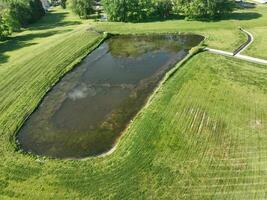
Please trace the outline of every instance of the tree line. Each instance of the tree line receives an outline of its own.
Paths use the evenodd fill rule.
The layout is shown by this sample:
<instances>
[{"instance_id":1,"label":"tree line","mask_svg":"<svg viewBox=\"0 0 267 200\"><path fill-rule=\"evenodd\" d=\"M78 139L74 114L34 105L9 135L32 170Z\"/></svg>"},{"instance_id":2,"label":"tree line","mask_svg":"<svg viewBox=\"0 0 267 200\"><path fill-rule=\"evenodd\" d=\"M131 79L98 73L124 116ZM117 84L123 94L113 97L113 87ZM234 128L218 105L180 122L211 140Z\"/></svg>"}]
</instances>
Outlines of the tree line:
<instances>
[{"instance_id":1,"label":"tree line","mask_svg":"<svg viewBox=\"0 0 267 200\"><path fill-rule=\"evenodd\" d=\"M168 17L171 15L180 15L184 16L188 19L210 19L210 20L218 18L227 13L232 12L235 6L235 0L102 0L101 3L107 16L110 21L133 22L140 22L154 17L163 18L163 19ZM69 0L72 10L82 18L86 18L91 15L94 11L96 1L92 0Z\"/></svg>"},{"instance_id":2,"label":"tree line","mask_svg":"<svg viewBox=\"0 0 267 200\"><path fill-rule=\"evenodd\" d=\"M179 15L184 16L188 19L216 19L227 13L232 12L235 6L235 0L100 0L50 0L51 5L60 5L64 8L68 7L76 14L82 18L88 18L97 11L98 13L101 6L106 14L107 14L108 20L112 21L127 22L141 22L155 17L165 19L172 15ZM40 0L0 0L0 40L11 34L13 31L17 31L21 28L40 19L45 13L45 11Z\"/></svg>"},{"instance_id":3,"label":"tree line","mask_svg":"<svg viewBox=\"0 0 267 200\"><path fill-rule=\"evenodd\" d=\"M156 16L160 18L166 18L172 14L175 15L180 15L184 16L189 19L213 19L218 18L224 14L228 13L232 11L235 5L234 0L103 0L104 9L108 15L109 19L113 21L121 21L125 22L140 21L146 20L152 17Z\"/></svg>"},{"instance_id":4,"label":"tree line","mask_svg":"<svg viewBox=\"0 0 267 200\"><path fill-rule=\"evenodd\" d=\"M21 27L23 27L27 26L27 25L35 22L45 15L45 11L40 0L0 0L0 39L4 39L14 31L19 31Z\"/></svg>"}]
</instances>

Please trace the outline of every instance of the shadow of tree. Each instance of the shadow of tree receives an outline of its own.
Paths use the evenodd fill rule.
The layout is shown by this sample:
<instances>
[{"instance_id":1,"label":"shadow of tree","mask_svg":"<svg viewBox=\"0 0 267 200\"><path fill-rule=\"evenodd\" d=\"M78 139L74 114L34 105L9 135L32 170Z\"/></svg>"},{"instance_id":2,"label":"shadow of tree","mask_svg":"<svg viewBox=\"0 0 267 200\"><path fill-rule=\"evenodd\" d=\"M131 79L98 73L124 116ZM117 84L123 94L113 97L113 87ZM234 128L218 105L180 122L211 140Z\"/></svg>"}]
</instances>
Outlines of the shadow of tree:
<instances>
[{"instance_id":1,"label":"shadow of tree","mask_svg":"<svg viewBox=\"0 0 267 200\"><path fill-rule=\"evenodd\" d=\"M164 18L157 16L153 16L143 22L158 22L156 21L161 22L172 20L180 20L184 18L184 17L180 15L173 14L169 16L165 18Z\"/></svg>"},{"instance_id":2,"label":"shadow of tree","mask_svg":"<svg viewBox=\"0 0 267 200\"><path fill-rule=\"evenodd\" d=\"M63 30L53 30L53 28L75 25L77 25L81 24L81 22L70 19L71 20L67 20L67 15L70 14L66 11L61 12L57 12L53 10L51 10L42 19L28 27L27 30L33 31L33 33L25 34L12 37L8 38L4 41L0 41L0 64L2 64L8 62L9 56L4 53L12 51L22 48L26 47L37 44L33 42L30 41L36 38L42 38L51 36L55 34L67 32L73 30L70 28ZM34 33L34 31L38 31L38 33Z\"/></svg>"},{"instance_id":3,"label":"shadow of tree","mask_svg":"<svg viewBox=\"0 0 267 200\"><path fill-rule=\"evenodd\" d=\"M55 28L61 26L65 26L78 25L82 23L79 21L70 21L64 20L66 17L68 13L69 12L65 12L57 13L55 11L51 11L47 13L46 16L36 23L32 24L30 28L29 26L29 30L42 30Z\"/></svg>"},{"instance_id":4,"label":"shadow of tree","mask_svg":"<svg viewBox=\"0 0 267 200\"><path fill-rule=\"evenodd\" d=\"M63 30L51 31L40 33L32 33L24 35L22 35L10 38L9 39L5 41L0 43L0 64L6 63L8 60L9 56L4 53L8 52L13 51L18 49L30 46L36 44L36 43L31 42L27 42L37 38L41 38L51 36L55 34L67 32L71 31L73 29L66 29L68 30Z\"/></svg>"},{"instance_id":5,"label":"shadow of tree","mask_svg":"<svg viewBox=\"0 0 267 200\"><path fill-rule=\"evenodd\" d=\"M150 16L149 18L145 19L142 21L130 21L130 23L144 23L157 22L161 22L173 20L179 20L184 19L184 16L173 14L165 18L163 18L159 16Z\"/></svg>"},{"instance_id":6,"label":"shadow of tree","mask_svg":"<svg viewBox=\"0 0 267 200\"><path fill-rule=\"evenodd\" d=\"M236 2L236 7L239 9L251 9L256 7L256 3L249 2L239 1L241 2Z\"/></svg>"},{"instance_id":7,"label":"shadow of tree","mask_svg":"<svg viewBox=\"0 0 267 200\"><path fill-rule=\"evenodd\" d=\"M262 15L256 12L247 12L243 13L239 12L234 12L232 13L222 17L221 19L226 20L251 20L256 19L262 17Z\"/></svg>"},{"instance_id":8,"label":"shadow of tree","mask_svg":"<svg viewBox=\"0 0 267 200\"><path fill-rule=\"evenodd\" d=\"M198 21L207 22L218 22L224 20L233 20L246 21L256 19L262 17L262 15L256 12L235 12L225 15L224 15L219 18L213 19L205 19L207 18L202 19L198 19Z\"/></svg>"}]
</instances>

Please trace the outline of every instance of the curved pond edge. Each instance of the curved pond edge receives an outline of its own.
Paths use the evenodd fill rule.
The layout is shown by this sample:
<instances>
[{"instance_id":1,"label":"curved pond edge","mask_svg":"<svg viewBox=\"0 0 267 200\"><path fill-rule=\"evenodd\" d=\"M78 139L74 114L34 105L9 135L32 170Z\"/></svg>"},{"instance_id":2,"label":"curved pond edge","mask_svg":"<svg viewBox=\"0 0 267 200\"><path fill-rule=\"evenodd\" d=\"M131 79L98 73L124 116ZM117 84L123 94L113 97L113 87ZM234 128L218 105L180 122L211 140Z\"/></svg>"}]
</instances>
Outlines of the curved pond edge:
<instances>
[{"instance_id":1,"label":"curved pond edge","mask_svg":"<svg viewBox=\"0 0 267 200\"><path fill-rule=\"evenodd\" d=\"M18 153L36 160L40 159L44 160L65 161L76 161L74 160L85 161L90 159L94 159L106 157L112 154L116 150L120 143L120 142L125 136L128 130L131 126L135 119L139 117L143 112L146 107L148 107L155 96L161 88L176 72L178 70L185 64L195 55L199 53L204 51L206 37L202 35L196 33L186 32L163 32L155 33L157 32L139 33L134 33L130 34L126 33L125 34L105 32L96 32L103 35L99 36L90 46L89 45L87 50L71 63L69 64L52 85L50 85L48 90L46 90L44 94L34 109L31 113L25 116L16 129L13 135L11 135L9 139L13 147L14 145L14 151ZM186 57L181 60L180 62L176 63L174 67L167 72L165 74L161 81L157 85L151 93L148 98L148 99L135 116L131 120L118 138L114 143L114 146L108 151L104 153L97 156L90 156L83 158L67 158L65 159L46 156L42 156L36 155L32 153L27 152L22 149L20 144L17 139L18 134L20 130L28 119L38 108L43 101L46 96L53 88L57 84L61 81L63 77L74 70L86 57L100 46L105 41L113 36L128 35L161 35L167 35L165 34L190 35L198 35L204 38L197 46L190 49Z\"/></svg>"},{"instance_id":2,"label":"curved pond edge","mask_svg":"<svg viewBox=\"0 0 267 200\"><path fill-rule=\"evenodd\" d=\"M9 140L13 147L14 147L14 151L34 158L41 158L39 157L46 158L50 158L45 156L40 156L23 151L17 139L17 138L19 131L23 126L28 119L38 108L43 101L46 96L53 88L56 85L61 81L63 77L74 70L86 57L88 55L96 49L105 41L109 38L111 37L111 35L107 33L102 33L104 34L98 35L100 36L91 43L93 44L88 45L87 49L83 52L74 60L68 65L67 65L63 71L55 80L44 93L44 94L39 101L34 109L29 114L25 115L24 119L20 122L15 131L13 135L10 136Z\"/></svg>"}]
</instances>

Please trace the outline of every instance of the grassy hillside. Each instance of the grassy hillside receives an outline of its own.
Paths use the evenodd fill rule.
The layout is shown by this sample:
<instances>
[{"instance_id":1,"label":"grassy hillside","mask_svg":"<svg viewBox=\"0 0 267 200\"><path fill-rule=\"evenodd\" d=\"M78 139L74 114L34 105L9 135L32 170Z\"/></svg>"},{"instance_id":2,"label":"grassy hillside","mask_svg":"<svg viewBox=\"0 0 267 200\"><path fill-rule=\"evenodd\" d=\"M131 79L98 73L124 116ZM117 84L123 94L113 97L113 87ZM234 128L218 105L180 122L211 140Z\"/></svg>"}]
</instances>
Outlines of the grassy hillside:
<instances>
[{"instance_id":1,"label":"grassy hillside","mask_svg":"<svg viewBox=\"0 0 267 200\"><path fill-rule=\"evenodd\" d=\"M62 161L41 159L33 159L23 155L4 150L2 155L1 170L1 194L5 196L32 198L40 197L45 198L87 198L98 199L111 197L115 199L145 198L186 199L263 199L266 192L266 158L265 154L267 150L266 139L267 101L266 103L267 73L266 68L258 65L254 65L227 58L206 53L202 53L194 57L169 80L154 97L150 103L136 119L119 144L117 149L112 155L102 158L92 158L82 161Z\"/></svg>"},{"instance_id":2,"label":"grassy hillside","mask_svg":"<svg viewBox=\"0 0 267 200\"><path fill-rule=\"evenodd\" d=\"M130 32L195 32L204 34L207 38L206 43L211 47L228 50L232 50L246 38L236 29L241 25L259 35L256 43L245 53L252 55L264 57L263 51L266 47L265 24L267 17L267 7L256 7L258 8L241 10L228 19L216 22L194 22L179 21L151 22L139 24L105 23L89 21L82 21L67 12L59 9L54 11L33 27L13 36L11 40L0 43L0 199L160 199L266 199L267 177L267 141L267 68L263 66L207 53L197 54L183 66L162 86L149 103L136 118L119 142L116 151L106 157L90 158L83 160L55 160L33 157L14 151L14 133L24 120L34 109L48 89L104 37L87 29L93 27L99 30L124 33Z\"/></svg>"}]
</instances>

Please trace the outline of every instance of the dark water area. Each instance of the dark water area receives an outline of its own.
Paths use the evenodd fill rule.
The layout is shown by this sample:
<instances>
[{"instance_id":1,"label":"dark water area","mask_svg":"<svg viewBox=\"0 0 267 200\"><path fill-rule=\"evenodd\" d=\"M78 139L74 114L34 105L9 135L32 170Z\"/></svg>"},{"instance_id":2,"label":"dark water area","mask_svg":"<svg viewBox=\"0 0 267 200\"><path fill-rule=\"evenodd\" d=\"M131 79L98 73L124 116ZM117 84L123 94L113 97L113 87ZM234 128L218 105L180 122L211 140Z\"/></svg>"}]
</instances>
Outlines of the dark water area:
<instances>
[{"instance_id":1,"label":"dark water area","mask_svg":"<svg viewBox=\"0 0 267 200\"><path fill-rule=\"evenodd\" d=\"M17 138L20 147L25 151L33 154L58 158L81 158L100 155L108 151L115 145L116 141L123 131L145 103L151 93L158 84L166 72L170 70L178 62L186 56L191 48L199 44L204 37L196 35L144 35L136 36L128 35L126 36L115 36L106 41L90 54L71 72L64 76L62 80L48 93L40 105L25 123L19 132Z\"/></svg>"}]
</instances>

